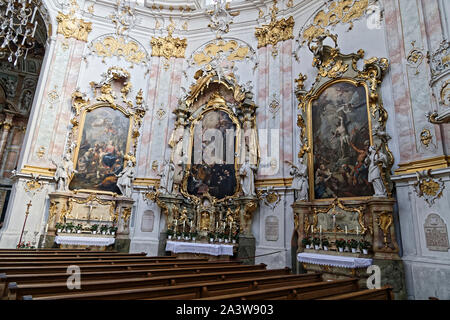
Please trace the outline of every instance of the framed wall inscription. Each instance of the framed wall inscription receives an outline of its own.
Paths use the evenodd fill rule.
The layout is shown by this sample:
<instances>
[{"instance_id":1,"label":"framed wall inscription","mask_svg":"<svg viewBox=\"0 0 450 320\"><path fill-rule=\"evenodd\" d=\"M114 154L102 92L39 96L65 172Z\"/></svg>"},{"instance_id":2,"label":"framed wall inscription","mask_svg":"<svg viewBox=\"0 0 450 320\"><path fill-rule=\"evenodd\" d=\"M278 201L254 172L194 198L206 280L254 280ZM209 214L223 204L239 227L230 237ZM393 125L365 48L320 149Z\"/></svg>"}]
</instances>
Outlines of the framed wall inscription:
<instances>
[{"instance_id":1,"label":"framed wall inscription","mask_svg":"<svg viewBox=\"0 0 450 320\"><path fill-rule=\"evenodd\" d=\"M82 116L80 135L74 157L75 170L77 171L74 175L69 186L69 190L93 190L103 192L121 193L117 186L117 176L122 170L124 166L124 156L129 152L129 145L131 124L130 117L119 108L112 108L108 105L101 104L87 108Z\"/></svg>"},{"instance_id":2,"label":"framed wall inscription","mask_svg":"<svg viewBox=\"0 0 450 320\"><path fill-rule=\"evenodd\" d=\"M311 191L311 197L315 199L348 198L368 197L374 193L372 187L368 180L368 165L366 161L369 146L372 145L371 121L368 100L368 92L366 84L349 79L341 79L325 83L311 100L308 107L311 148L309 168Z\"/></svg>"}]
</instances>

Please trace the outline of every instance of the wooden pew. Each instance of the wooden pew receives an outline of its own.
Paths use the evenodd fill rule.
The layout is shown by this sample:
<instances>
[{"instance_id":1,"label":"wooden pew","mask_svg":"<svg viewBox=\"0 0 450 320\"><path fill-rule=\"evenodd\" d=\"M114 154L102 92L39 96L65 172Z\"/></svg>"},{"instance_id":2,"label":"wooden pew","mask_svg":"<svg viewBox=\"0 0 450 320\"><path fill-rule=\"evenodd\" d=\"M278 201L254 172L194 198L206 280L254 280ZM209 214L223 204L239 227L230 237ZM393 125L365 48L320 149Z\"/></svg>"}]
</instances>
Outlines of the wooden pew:
<instances>
[{"instance_id":1,"label":"wooden pew","mask_svg":"<svg viewBox=\"0 0 450 320\"><path fill-rule=\"evenodd\" d=\"M8 300L20 299L26 295L39 296L53 294L88 292L104 290L111 290L121 288L129 289L143 287L170 286L190 283L209 282L215 281L220 282L241 279L266 278L271 277L285 277L290 275L290 269L273 269L271 270L259 270L231 271L195 274L182 274L169 276L129 278L125 276L118 279L114 278L108 279L82 281L80 290L73 291L68 289L66 282L56 282L29 284L18 284L14 282L9 284L8 293ZM321 279L319 274L315 275L308 275L309 278L319 281Z\"/></svg>"},{"instance_id":2,"label":"wooden pew","mask_svg":"<svg viewBox=\"0 0 450 320\"><path fill-rule=\"evenodd\" d=\"M81 272L81 281L109 279L118 279L124 277L153 277L183 275L193 274L196 275L210 273L240 271L246 271L251 272L259 270L265 270L266 266L265 264L253 265L246 265L239 264L235 265L212 265L192 266L173 268L166 268L160 269L150 268L134 270L120 270L86 271ZM8 283L15 282L22 284L31 284L53 282L62 282L67 280L68 276L65 269L64 272L53 272L17 274L0 274L0 297L5 296Z\"/></svg>"},{"instance_id":3,"label":"wooden pew","mask_svg":"<svg viewBox=\"0 0 450 320\"><path fill-rule=\"evenodd\" d=\"M87 260L70 259L70 260L65 259L58 261L15 261L11 261L3 262L0 258L0 268L19 267L25 267L44 266L48 267L59 266L78 265L81 266L99 264L116 264L118 263L122 264L127 263L168 263L199 262L207 262L207 259L178 259L174 258L170 259L160 259L152 257L135 257L137 258L120 259L116 259L112 258L108 259L98 258Z\"/></svg>"},{"instance_id":4,"label":"wooden pew","mask_svg":"<svg viewBox=\"0 0 450 320\"><path fill-rule=\"evenodd\" d=\"M79 257L102 256L146 256L146 253L91 253L87 253L76 252L72 253L23 253L25 254L17 253L0 253L0 258L9 258L7 257L15 258L13 257L21 258L21 257L25 258L29 257L30 258L39 257L43 258L44 257Z\"/></svg>"},{"instance_id":5,"label":"wooden pew","mask_svg":"<svg viewBox=\"0 0 450 320\"><path fill-rule=\"evenodd\" d=\"M82 272L89 271L110 271L117 270L146 269L150 268L154 269L159 268L161 269L170 267L174 268L183 267L191 267L209 265L221 266L241 264L241 262L231 261L189 261L185 262L171 261L157 263L153 262L137 262L123 263L125 262L111 263L106 261L104 262L97 262L94 264L80 264L79 266ZM7 267L0 267L0 273L8 273L15 274L19 273L66 272L68 268L66 267L72 264L49 266L29 266Z\"/></svg>"},{"instance_id":6,"label":"wooden pew","mask_svg":"<svg viewBox=\"0 0 450 320\"><path fill-rule=\"evenodd\" d=\"M348 293L353 292L358 290L358 279L347 279L343 280L325 281L322 282L306 284L279 286L281 287L230 294L220 295L204 298L196 298L199 300L303 300L316 299L333 295Z\"/></svg>"},{"instance_id":7,"label":"wooden pew","mask_svg":"<svg viewBox=\"0 0 450 320\"><path fill-rule=\"evenodd\" d=\"M336 295L319 299L320 300L394 300L394 298L391 286L386 286L379 289L368 289L360 291L344 294Z\"/></svg>"},{"instance_id":8,"label":"wooden pew","mask_svg":"<svg viewBox=\"0 0 450 320\"><path fill-rule=\"evenodd\" d=\"M222 294L243 292L260 288L273 288L290 284L291 286L320 281L322 280L320 274L304 274L300 275L288 275L243 279L220 281L205 282L203 281L196 283L157 287L153 286L131 289L123 288L97 291L91 292L74 292L63 294L56 294L44 295L35 297L31 296L23 296L23 300L59 300L63 299L78 300L124 300L147 299L190 299Z\"/></svg>"}]
</instances>

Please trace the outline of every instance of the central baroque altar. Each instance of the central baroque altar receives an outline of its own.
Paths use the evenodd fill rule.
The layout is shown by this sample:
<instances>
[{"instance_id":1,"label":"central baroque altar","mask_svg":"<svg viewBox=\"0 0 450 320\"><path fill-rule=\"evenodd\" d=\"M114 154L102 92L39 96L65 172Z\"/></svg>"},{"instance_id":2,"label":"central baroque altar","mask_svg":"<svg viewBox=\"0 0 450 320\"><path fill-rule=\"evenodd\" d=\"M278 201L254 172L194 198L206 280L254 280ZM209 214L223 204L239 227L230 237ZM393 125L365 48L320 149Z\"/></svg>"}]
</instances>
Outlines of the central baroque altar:
<instances>
[{"instance_id":1,"label":"central baroque altar","mask_svg":"<svg viewBox=\"0 0 450 320\"><path fill-rule=\"evenodd\" d=\"M145 198L156 202L166 217L166 230L161 235L159 255L164 253L166 235L178 237L188 234L195 235L197 242L211 242L219 238L226 242L236 242L238 257L250 263L254 262L255 242L251 229L252 216L258 205L258 197L255 188L255 178L259 163L259 150L255 117L256 106L253 100L253 94L238 84L235 76L231 73L225 74L213 68L207 68L197 72L189 93L179 101L178 107L172 112L176 115L175 127L170 138L169 145L172 151L170 157L165 162L160 174L161 180L156 190L146 193Z\"/></svg>"}]
</instances>

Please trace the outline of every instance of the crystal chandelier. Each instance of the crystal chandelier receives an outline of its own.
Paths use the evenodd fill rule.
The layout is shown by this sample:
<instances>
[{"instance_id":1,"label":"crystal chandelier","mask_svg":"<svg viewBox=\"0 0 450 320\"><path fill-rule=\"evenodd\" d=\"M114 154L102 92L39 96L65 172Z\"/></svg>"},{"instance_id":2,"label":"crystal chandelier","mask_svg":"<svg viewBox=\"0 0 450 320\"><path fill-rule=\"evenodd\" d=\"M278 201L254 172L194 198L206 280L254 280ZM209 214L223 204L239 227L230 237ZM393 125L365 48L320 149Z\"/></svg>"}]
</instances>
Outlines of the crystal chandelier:
<instances>
[{"instance_id":1,"label":"crystal chandelier","mask_svg":"<svg viewBox=\"0 0 450 320\"><path fill-rule=\"evenodd\" d=\"M8 55L8 61L17 65L18 58L22 56L26 59L29 50L35 46L35 39L34 37L37 26L37 20L35 21L36 14L38 7L39 0L0 0L0 59Z\"/></svg>"}]
</instances>

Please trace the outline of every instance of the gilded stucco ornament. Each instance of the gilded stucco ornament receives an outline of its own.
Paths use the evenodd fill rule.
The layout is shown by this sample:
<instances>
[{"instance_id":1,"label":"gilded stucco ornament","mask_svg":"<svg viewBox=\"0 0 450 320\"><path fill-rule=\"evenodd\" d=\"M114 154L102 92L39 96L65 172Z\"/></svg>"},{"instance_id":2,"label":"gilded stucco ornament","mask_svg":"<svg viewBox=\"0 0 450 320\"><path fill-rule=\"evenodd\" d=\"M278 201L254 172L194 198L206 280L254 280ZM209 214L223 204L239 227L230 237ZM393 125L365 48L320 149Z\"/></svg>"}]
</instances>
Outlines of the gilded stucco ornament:
<instances>
[{"instance_id":1,"label":"gilded stucco ornament","mask_svg":"<svg viewBox=\"0 0 450 320\"><path fill-rule=\"evenodd\" d=\"M389 247L388 235L390 234L390 228L393 223L394 222L392 213L385 211L380 213L379 213L377 217L377 223L380 229L382 230L383 234L383 239L384 247L387 248Z\"/></svg>"},{"instance_id":2,"label":"gilded stucco ornament","mask_svg":"<svg viewBox=\"0 0 450 320\"><path fill-rule=\"evenodd\" d=\"M116 29L116 34L120 36L123 35L127 35L132 28L136 25L137 21L135 10L136 2L123 0L116 0L116 8L115 12L110 15L109 17L114 24Z\"/></svg>"},{"instance_id":3,"label":"gilded stucco ornament","mask_svg":"<svg viewBox=\"0 0 450 320\"><path fill-rule=\"evenodd\" d=\"M421 131L420 135L420 139L422 144L427 147L429 146L433 139L433 137L430 130L426 128L425 128Z\"/></svg>"},{"instance_id":4,"label":"gilded stucco ornament","mask_svg":"<svg viewBox=\"0 0 450 320\"><path fill-rule=\"evenodd\" d=\"M424 171L420 172L416 172L417 181L414 184L414 189L418 197L422 197L427 203L431 207L433 206L436 200L442 197L445 185L441 178L439 179L433 179L431 169Z\"/></svg>"},{"instance_id":5,"label":"gilded stucco ornament","mask_svg":"<svg viewBox=\"0 0 450 320\"><path fill-rule=\"evenodd\" d=\"M440 44L439 48L435 51L429 54L429 60L432 77L431 83L432 85L444 74L449 70L450 64L450 41L444 39Z\"/></svg>"},{"instance_id":6,"label":"gilded stucco ornament","mask_svg":"<svg viewBox=\"0 0 450 320\"><path fill-rule=\"evenodd\" d=\"M76 16L76 13L79 8L76 1L72 1L71 6L70 13L66 14L59 12L56 18L58 24L57 33L64 35L65 38L74 38L81 41L87 42L88 35L92 30L92 22L86 22L82 19L78 19Z\"/></svg>"},{"instance_id":7,"label":"gilded stucco ornament","mask_svg":"<svg viewBox=\"0 0 450 320\"><path fill-rule=\"evenodd\" d=\"M294 18L292 16L286 19L284 18L277 20L277 14L279 10L276 5L278 1L274 1L273 7L271 9L271 20L269 24L261 27L257 27L255 31L255 35L258 41L258 48L265 47L272 44L272 55L276 56L278 51L276 47L279 42L284 41L291 39L294 39L293 32L293 28L295 24Z\"/></svg>"},{"instance_id":8,"label":"gilded stucco ornament","mask_svg":"<svg viewBox=\"0 0 450 320\"><path fill-rule=\"evenodd\" d=\"M407 65L411 68L415 69L415 75L419 75L419 68L423 61L426 55L423 48L419 48L415 46L416 42L417 41L412 41L411 44L411 48L407 56Z\"/></svg>"},{"instance_id":9,"label":"gilded stucco ornament","mask_svg":"<svg viewBox=\"0 0 450 320\"><path fill-rule=\"evenodd\" d=\"M450 123L450 109L448 109L440 113L436 112L428 113L427 116L429 122L433 124L446 124Z\"/></svg>"},{"instance_id":10,"label":"gilded stucco ornament","mask_svg":"<svg viewBox=\"0 0 450 320\"><path fill-rule=\"evenodd\" d=\"M98 39L90 44L89 48L91 52L87 55L93 54L94 54L102 58L102 62L105 63L106 58L116 57L125 59L127 62L131 63L131 66L138 64L147 64L148 56L144 49L137 42L125 37L112 35L107 36L103 36ZM88 57L86 56L83 58L85 59Z\"/></svg>"},{"instance_id":11,"label":"gilded stucco ornament","mask_svg":"<svg viewBox=\"0 0 450 320\"><path fill-rule=\"evenodd\" d=\"M165 37L152 37L150 43L152 47L152 51L151 56L164 57L166 60L164 67L167 70L169 66L168 62L172 57L177 58L184 58L187 45L187 39L176 38L172 37L175 26L172 19L170 24L167 29L169 35Z\"/></svg>"},{"instance_id":12,"label":"gilded stucco ornament","mask_svg":"<svg viewBox=\"0 0 450 320\"><path fill-rule=\"evenodd\" d=\"M348 24L348 30L353 29L353 22L363 17L367 12L370 6L378 1L360 0L340 0L338 1L331 1L328 3L326 8L318 12L314 17L312 23L303 28L301 34L302 44L309 42L313 39L323 35L327 32L326 31L340 23L344 24Z\"/></svg>"}]
</instances>

